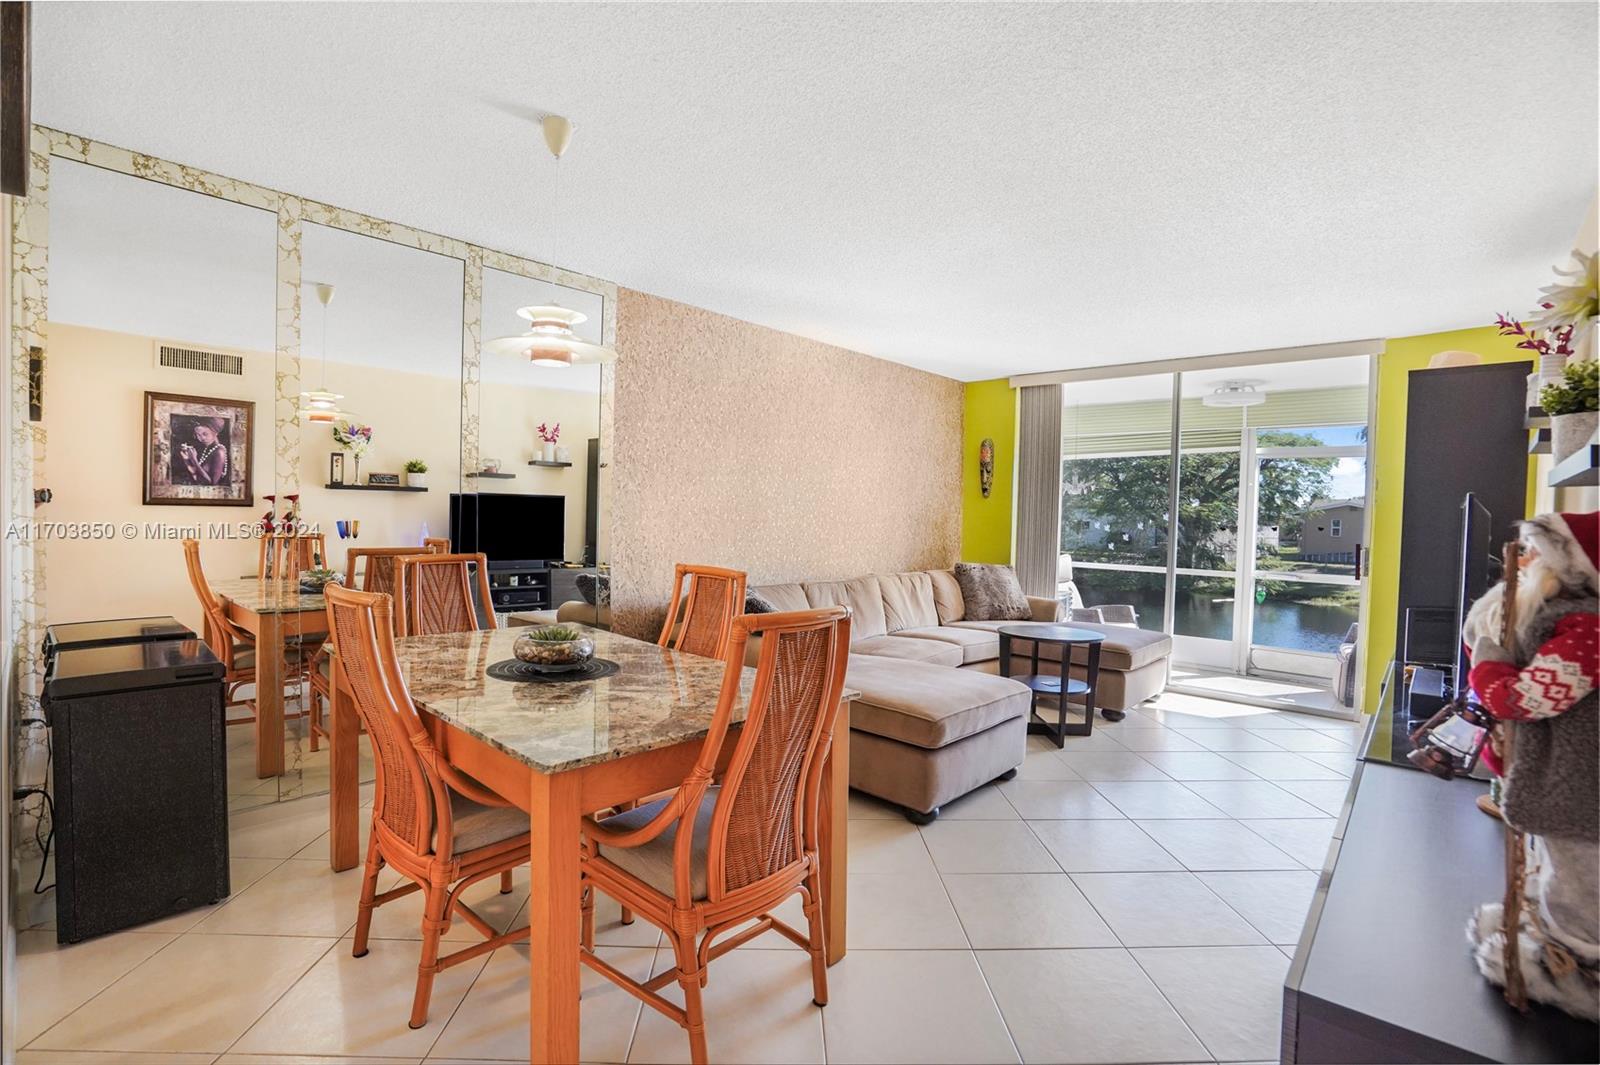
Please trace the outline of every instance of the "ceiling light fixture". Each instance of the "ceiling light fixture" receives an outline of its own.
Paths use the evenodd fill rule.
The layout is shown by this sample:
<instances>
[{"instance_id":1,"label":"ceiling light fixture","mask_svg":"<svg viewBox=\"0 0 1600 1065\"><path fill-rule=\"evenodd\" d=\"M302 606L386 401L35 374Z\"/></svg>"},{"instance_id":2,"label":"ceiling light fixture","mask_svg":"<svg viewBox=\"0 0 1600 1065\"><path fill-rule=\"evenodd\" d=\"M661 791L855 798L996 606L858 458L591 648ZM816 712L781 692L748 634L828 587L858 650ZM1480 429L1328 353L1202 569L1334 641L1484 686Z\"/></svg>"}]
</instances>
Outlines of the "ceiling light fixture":
<instances>
[{"instance_id":1,"label":"ceiling light fixture","mask_svg":"<svg viewBox=\"0 0 1600 1065\"><path fill-rule=\"evenodd\" d=\"M524 356L535 366L554 368L568 368L576 364L608 363L616 359L616 352L610 348L583 340L576 335L574 327L588 320L586 314L553 303L519 308L517 315L530 323L528 331L519 335L495 338L485 342L484 349L493 354ZM545 115L541 121L544 140L555 161L553 172L551 264L555 264L554 235L558 232L560 159L571 142L573 127L569 119L556 115Z\"/></svg>"},{"instance_id":2,"label":"ceiling light fixture","mask_svg":"<svg viewBox=\"0 0 1600 1065\"><path fill-rule=\"evenodd\" d=\"M1225 408L1248 407L1258 405L1265 402L1267 398L1265 393L1256 391L1258 386L1266 382L1258 380L1231 380L1224 382L1210 394L1202 397L1202 404L1208 407Z\"/></svg>"},{"instance_id":3,"label":"ceiling light fixture","mask_svg":"<svg viewBox=\"0 0 1600 1065\"><path fill-rule=\"evenodd\" d=\"M322 307L322 388L300 392L301 406L299 413L309 422L319 424L330 424L348 415L339 408L339 401L345 397L326 390L327 336L327 323L328 307L334 295L334 285L318 282L314 287Z\"/></svg>"}]
</instances>

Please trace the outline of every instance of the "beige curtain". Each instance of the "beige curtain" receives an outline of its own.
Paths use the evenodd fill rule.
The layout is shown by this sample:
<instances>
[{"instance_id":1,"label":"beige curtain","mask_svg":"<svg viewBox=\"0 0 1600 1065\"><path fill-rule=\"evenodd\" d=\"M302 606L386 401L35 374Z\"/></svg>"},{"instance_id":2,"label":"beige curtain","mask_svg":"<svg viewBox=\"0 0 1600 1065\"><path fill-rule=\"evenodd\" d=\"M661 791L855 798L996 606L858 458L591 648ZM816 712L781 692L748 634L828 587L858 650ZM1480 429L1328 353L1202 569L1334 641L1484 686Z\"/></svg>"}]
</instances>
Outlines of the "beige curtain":
<instances>
[{"instance_id":1,"label":"beige curtain","mask_svg":"<svg viewBox=\"0 0 1600 1065\"><path fill-rule=\"evenodd\" d=\"M1030 595L1055 598L1061 512L1062 387L1058 384L1021 387L1019 446L1017 460L1016 570L1023 590Z\"/></svg>"}]
</instances>

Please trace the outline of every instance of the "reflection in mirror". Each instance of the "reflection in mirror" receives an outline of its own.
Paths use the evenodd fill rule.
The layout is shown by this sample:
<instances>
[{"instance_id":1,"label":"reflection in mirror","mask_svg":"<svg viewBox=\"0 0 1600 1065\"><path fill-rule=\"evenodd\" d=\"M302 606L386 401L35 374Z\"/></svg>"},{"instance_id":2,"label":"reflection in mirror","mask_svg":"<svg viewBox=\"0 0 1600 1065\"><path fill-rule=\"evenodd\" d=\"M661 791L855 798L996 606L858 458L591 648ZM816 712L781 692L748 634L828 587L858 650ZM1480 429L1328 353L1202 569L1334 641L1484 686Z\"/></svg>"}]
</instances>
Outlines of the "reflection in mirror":
<instances>
[{"instance_id":1,"label":"reflection in mirror","mask_svg":"<svg viewBox=\"0 0 1600 1065\"><path fill-rule=\"evenodd\" d=\"M262 761L252 720L256 702L247 634L221 633L201 599L202 589L226 590L253 584L259 552L254 527L277 489L274 483L275 213L58 158L51 160L48 355L43 422L48 444L38 468L38 483L51 489L53 500L39 511L40 520L115 530L110 538L53 539L46 547L49 568L48 623L170 615L207 639L230 673L227 748L229 805L236 810L300 792L298 771L291 752ZM195 587L181 541L187 536L199 541Z\"/></svg>"},{"instance_id":2,"label":"reflection in mirror","mask_svg":"<svg viewBox=\"0 0 1600 1065\"><path fill-rule=\"evenodd\" d=\"M602 508L601 415L601 365L588 364L554 367L533 365L524 357L485 353L482 357L479 450L484 470L477 482L475 544L489 557L496 609L514 622L568 621L609 626L608 556ZM603 296L491 268L484 270L482 315L484 338L521 334L528 325L516 312L526 306L555 304L587 316L573 330L581 339L602 344Z\"/></svg>"},{"instance_id":3,"label":"reflection in mirror","mask_svg":"<svg viewBox=\"0 0 1600 1065\"><path fill-rule=\"evenodd\" d=\"M341 573L351 587L392 592L395 549L421 549L426 539L447 534L451 492L461 479L461 392L464 261L312 222L302 227L301 404L299 481L302 520L326 538L328 568ZM328 715L317 692L318 710L301 751L303 789L309 794L329 789ZM369 746L360 743L360 780L373 779Z\"/></svg>"}]
</instances>

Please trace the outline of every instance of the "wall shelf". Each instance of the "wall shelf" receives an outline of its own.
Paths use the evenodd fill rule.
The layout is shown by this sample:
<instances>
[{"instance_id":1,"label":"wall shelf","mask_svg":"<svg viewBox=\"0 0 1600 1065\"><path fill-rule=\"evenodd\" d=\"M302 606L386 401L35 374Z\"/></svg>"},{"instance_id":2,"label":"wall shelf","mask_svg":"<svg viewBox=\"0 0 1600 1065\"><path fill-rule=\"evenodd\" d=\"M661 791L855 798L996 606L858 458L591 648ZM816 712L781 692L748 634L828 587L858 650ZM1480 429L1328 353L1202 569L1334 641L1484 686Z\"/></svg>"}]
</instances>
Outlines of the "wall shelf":
<instances>
[{"instance_id":1,"label":"wall shelf","mask_svg":"<svg viewBox=\"0 0 1600 1065\"><path fill-rule=\"evenodd\" d=\"M1557 488L1580 487L1591 487L1597 484L1597 472L1600 468L1600 443L1592 438L1589 442L1552 468L1549 475L1549 486Z\"/></svg>"},{"instance_id":2,"label":"wall shelf","mask_svg":"<svg viewBox=\"0 0 1600 1065\"><path fill-rule=\"evenodd\" d=\"M403 485L355 485L328 483L324 487L331 490L385 491L394 492L427 492L428 488Z\"/></svg>"},{"instance_id":3,"label":"wall shelf","mask_svg":"<svg viewBox=\"0 0 1600 1065\"><path fill-rule=\"evenodd\" d=\"M541 460L532 460L527 464L531 466L555 468L567 468L573 465L571 462L548 462Z\"/></svg>"},{"instance_id":4,"label":"wall shelf","mask_svg":"<svg viewBox=\"0 0 1600 1065\"><path fill-rule=\"evenodd\" d=\"M1549 427L1531 428L1529 434L1529 455L1549 454L1552 452L1552 431Z\"/></svg>"},{"instance_id":5,"label":"wall shelf","mask_svg":"<svg viewBox=\"0 0 1600 1065\"><path fill-rule=\"evenodd\" d=\"M516 473L499 472L479 471L478 473L468 476L474 476L482 478L505 479L512 479L516 477Z\"/></svg>"}]
</instances>

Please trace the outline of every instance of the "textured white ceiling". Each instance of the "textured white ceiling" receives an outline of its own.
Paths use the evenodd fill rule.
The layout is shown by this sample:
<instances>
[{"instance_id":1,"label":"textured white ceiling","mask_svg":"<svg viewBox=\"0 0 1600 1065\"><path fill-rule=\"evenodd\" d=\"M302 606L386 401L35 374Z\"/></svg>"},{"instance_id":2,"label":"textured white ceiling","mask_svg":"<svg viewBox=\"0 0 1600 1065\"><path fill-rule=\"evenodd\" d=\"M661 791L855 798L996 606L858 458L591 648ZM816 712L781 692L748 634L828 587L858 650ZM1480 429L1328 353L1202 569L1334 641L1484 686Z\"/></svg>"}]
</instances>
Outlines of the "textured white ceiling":
<instances>
[{"instance_id":1,"label":"textured white ceiling","mask_svg":"<svg viewBox=\"0 0 1600 1065\"><path fill-rule=\"evenodd\" d=\"M1596 184L1596 4L553 5L60 3L34 7L36 121L601 276L622 284L961 378L1483 325L1499 310L1523 311L1577 229ZM578 132L560 171L561 230L550 230L552 169L531 119L544 110L570 115Z\"/></svg>"}]
</instances>

